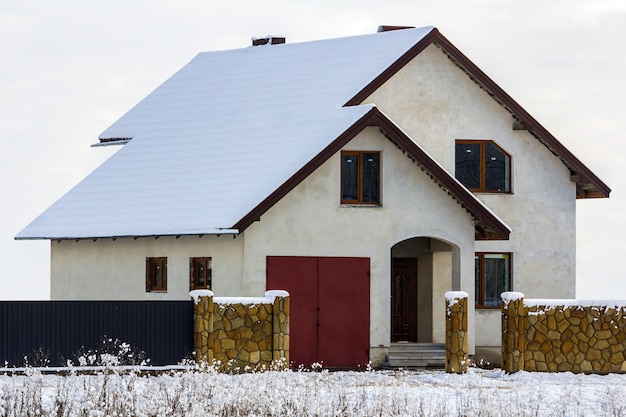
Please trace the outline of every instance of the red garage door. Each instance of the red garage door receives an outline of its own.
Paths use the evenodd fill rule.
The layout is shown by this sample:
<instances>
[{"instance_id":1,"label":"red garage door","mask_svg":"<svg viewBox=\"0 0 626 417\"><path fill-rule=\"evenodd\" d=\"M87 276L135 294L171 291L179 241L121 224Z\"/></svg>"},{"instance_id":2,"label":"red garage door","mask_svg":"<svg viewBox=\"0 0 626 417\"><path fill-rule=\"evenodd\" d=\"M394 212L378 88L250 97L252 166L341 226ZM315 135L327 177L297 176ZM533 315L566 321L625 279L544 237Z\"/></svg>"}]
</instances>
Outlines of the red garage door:
<instances>
[{"instance_id":1,"label":"red garage door","mask_svg":"<svg viewBox=\"0 0 626 417\"><path fill-rule=\"evenodd\" d=\"M315 362L322 362L325 367L353 367L366 364L369 360L369 287L369 258L301 257L267 257L267 289L285 289L291 294L290 311L290 358L294 366L303 365L308 366Z\"/></svg>"}]
</instances>

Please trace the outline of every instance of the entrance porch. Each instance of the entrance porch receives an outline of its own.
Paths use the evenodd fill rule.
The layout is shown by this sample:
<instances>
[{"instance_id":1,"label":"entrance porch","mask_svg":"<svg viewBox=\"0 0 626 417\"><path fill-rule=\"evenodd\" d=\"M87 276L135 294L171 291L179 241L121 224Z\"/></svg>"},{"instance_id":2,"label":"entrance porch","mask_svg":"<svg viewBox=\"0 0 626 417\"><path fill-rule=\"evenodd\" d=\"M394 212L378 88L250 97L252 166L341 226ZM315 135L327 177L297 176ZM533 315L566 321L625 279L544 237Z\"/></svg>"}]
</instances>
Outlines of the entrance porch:
<instances>
[{"instance_id":1,"label":"entrance porch","mask_svg":"<svg viewBox=\"0 0 626 417\"><path fill-rule=\"evenodd\" d=\"M397 243L391 249L391 261L390 282L391 296L390 311L391 323L390 346L383 366L391 368L398 367L445 367L445 318L442 313L445 293L460 286L459 269L459 251L457 247L440 239L428 237L415 237Z\"/></svg>"}]
</instances>

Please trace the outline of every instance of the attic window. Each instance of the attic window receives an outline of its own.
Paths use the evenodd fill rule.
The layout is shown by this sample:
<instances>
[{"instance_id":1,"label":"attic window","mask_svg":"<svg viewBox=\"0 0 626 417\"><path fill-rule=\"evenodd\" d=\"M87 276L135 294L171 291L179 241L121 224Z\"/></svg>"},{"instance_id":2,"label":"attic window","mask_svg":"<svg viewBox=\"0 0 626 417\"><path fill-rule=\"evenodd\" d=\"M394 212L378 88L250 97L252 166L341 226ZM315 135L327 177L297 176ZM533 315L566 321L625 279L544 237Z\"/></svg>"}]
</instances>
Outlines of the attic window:
<instances>
[{"instance_id":1,"label":"attic window","mask_svg":"<svg viewBox=\"0 0 626 417\"><path fill-rule=\"evenodd\" d=\"M380 152L374 151L341 151L341 204L349 204L380 205Z\"/></svg>"},{"instance_id":2,"label":"attic window","mask_svg":"<svg viewBox=\"0 0 626 417\"><path fill-rule=\"evenodd\" d=\"M505 151L492 141L484 140L457 140L455 148L455 177L471 191L482 192L511 193L511 157Z\"/></svg>"}]
</instances>

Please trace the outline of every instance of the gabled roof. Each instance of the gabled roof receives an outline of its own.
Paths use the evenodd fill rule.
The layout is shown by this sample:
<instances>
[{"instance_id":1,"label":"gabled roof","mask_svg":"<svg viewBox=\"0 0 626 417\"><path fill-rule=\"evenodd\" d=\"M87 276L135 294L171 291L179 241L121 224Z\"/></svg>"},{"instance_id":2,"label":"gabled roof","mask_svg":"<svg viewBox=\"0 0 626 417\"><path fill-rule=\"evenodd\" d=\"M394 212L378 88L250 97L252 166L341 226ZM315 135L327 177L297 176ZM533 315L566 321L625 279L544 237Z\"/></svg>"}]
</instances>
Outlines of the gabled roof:
<instances>
[{"instance_id":1,"label":"gabled roof","mask_svg":"<svg viewBox=\"0 0 626 417\"><path fill-rule=\"evenodd\" d=\"M345 105L358 105L400 69L427 47L432 44L442 49L453 62L500 104L509 111L516 121L513 128L517 130L527 130L543 144L568 167L577 186L577 198L598 198L609 197L611 189L575 156L544 127L510 96L437 30L433 29L429 34L424 37L395 62L348 101Z\"/></svg>"},{"instance_id":2,"label":"gabled roof","mask_svg":"<svg viewBox=\"0 0 626 417\"><path fill-rule=\"evenodd\" d=\"M433 28L427 27L305 43L258 46L226 51L201 53L100 135L101 142L128 141L126 145L18 234L16 239L71 239L113 237L239 233L247 227L350 139L367 126L376 125L451 195L470 212L480 229L507 239L510 229L470 192L433 160L395 124L372 105L360 105L360 100L429 44L435 42L472 76L478 70L453 53L455 49ZM532 124L534 134L576 170L592 194L600 184L587 178L596 178L557 142L545 139L545 131ZM530 127L532 122L512 103L511 112ZM508 106L502 91L493 97ZM496 90L496 86L484 81L483 88Z\"/></svg>"},{"instance_id":3,"label":"gabled roof","mask_svg":"<svg viewBox=\"0 0 626 417\"><path fill-rule=\"evenodd\" d=\"M246 47L242 49L201 53L161 85L99 136L102 140L131 139L128 143L17 235L17 239L61 239L192 234L234 233L234 225L331 142L370 110L371 106L342 107L345 102L433 29L418 29L301 43Z\"/></svg>"},{"instance_id":4,"label":"gabled roof","mask_svg":"<svg viewBox=\"0 0 626 417\"><path fill-rule=\"evenodd\" d=\"M234 226L239 230L244 230L255 221L260 220L260 216L270 208L329 158L338 151L365 128L372 126L378 127L385 136L394 143L415 163L424 171L446 192L469 212L473 216L478 233L487 237L494 237L504 239L509 239L511 229L470 191L451 175L399 127L376 107L372 107L368 112L332 142L264 200L252 210Z\"/></svg>"}]
</instances>

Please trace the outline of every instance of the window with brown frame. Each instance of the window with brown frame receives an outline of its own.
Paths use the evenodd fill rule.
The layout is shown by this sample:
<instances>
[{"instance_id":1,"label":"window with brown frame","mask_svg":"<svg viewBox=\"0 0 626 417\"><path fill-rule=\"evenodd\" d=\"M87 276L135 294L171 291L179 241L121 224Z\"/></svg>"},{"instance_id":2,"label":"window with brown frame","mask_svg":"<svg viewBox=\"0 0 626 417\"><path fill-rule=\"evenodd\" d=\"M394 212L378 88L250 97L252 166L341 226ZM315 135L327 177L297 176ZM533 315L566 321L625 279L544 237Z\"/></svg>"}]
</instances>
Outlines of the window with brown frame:
<instances>
[{"instance_id":1,"label":"window with brown frame","mask_svg":"<svg viewBox=\"0 0 626 417\"><path fill-rule=\"evenodd\" d=\"M380 152L376 151L341 151L341 204L347 204L380 205Z\"/></svg>"},{"instance_id":2,"label":"window with brown frame","mask_svg":"<svg viewBox=\"0 0 626 417\"><path fill-rule=\"evenodd\" d=\"M151 257L146 259L146 292L167 292L167 257Z\"/></svg>"},{"instance_id":3,"label":"window with brown frame","mask_svg":"<svg viewBox=\"0 0 626 417\"><path fill-rule=\"evenodd\" d=\"M476 308L500 308L501 304L501 293L511 290L512 286L511 271L511 253L475 253L475 304Z\"/></svg>"},{"instance_id":4,"label":"window with brown frame","mask_svg":"<svg viewBox=\"0 0 626 417\"><path fill-rule=\"evenodd\" d=\"M212 267L211 263L212 261L210 257L204 257L200 258L190 258L190 290L199 289L211 289L212 283Z\"/></svg>"},{"instance_id":5,"label":"window with brown frame","mask_svg":"<svg viewBox=\"0 0 626 417\"><path fill-rule=\"evenodd\" d=\"M511 157L501 148L494 142L489 140L457 140L455 147L455 177L471 191L482 192L511 193Z\"/></svg>"}]
</instances>

